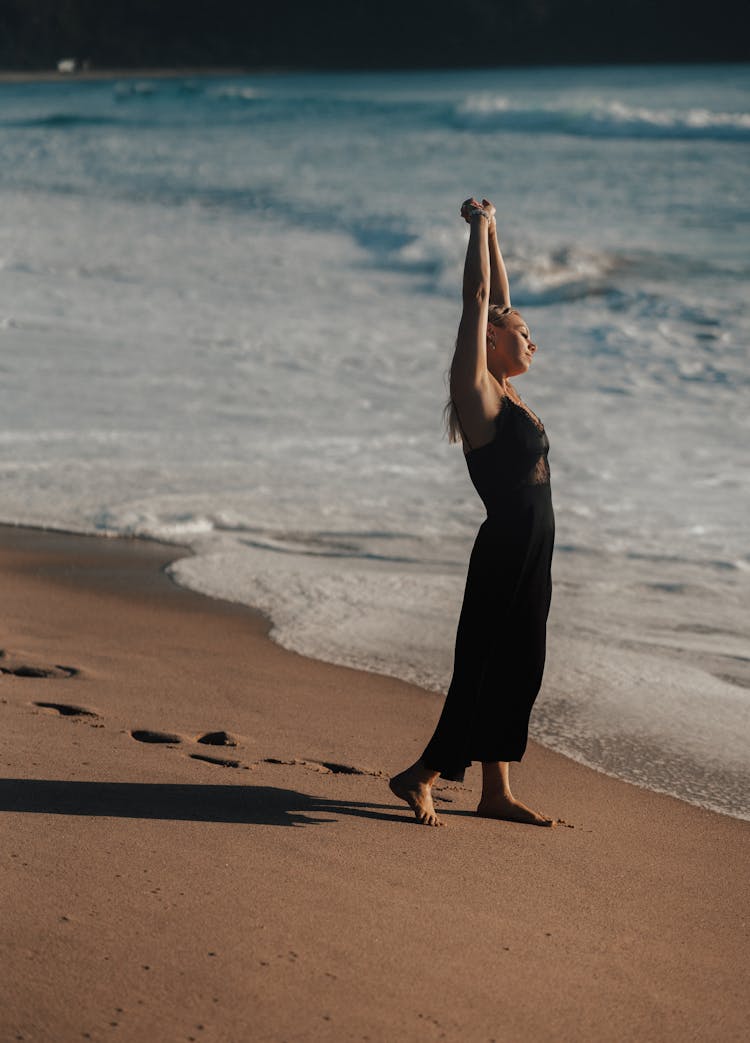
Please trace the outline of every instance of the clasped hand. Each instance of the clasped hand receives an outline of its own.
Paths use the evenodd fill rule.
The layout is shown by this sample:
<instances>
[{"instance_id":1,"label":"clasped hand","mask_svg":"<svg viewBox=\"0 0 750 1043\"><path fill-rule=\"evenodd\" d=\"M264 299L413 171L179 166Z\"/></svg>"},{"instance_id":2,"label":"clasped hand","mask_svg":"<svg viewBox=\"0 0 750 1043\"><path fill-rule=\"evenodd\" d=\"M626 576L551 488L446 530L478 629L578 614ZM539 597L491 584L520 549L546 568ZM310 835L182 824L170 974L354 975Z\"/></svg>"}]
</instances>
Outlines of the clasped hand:
<instances>
[{"instance_id":1,"label":"clasped hand","mask_svg":"<svg viewBox=\"0 0 750 1043\"><path fill-rule=\"evenodd\" d=\"M470 223L473 217L477 216L481 216L486 218L490 227L494 226L496 210L495 206L487 199L483 198L481 203L472 197L464 201L460 210L460 214L467 223Z\"/></svg>"}]
</instances>

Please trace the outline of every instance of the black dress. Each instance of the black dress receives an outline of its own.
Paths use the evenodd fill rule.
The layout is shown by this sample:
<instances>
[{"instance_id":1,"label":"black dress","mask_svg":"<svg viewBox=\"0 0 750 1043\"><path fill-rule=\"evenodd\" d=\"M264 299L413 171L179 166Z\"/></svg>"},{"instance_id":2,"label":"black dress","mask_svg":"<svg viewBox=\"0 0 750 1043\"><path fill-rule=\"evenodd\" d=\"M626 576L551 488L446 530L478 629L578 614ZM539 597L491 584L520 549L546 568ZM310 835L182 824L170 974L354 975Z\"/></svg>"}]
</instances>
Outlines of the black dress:
<instances>
[{"instance_id":1,"label":"black dress","mask_svg":"<svg viewBox=\"0 0 750 1043\"><path fill-rule=\"evenodd\" d=\"M478 533L471 556L456 641L453 676L438 725L422 756L422 763L448 780L463 782L465 769L473 762L521 761L526 747L530 713L541 684L545 660L546 626L551 597L551 564L555 528L547 460L549 444L544 428L525 408L506 396L497 415L493 441L466 454L470 477L487 509L487 516Z\"/></svg>"}]
</instances>

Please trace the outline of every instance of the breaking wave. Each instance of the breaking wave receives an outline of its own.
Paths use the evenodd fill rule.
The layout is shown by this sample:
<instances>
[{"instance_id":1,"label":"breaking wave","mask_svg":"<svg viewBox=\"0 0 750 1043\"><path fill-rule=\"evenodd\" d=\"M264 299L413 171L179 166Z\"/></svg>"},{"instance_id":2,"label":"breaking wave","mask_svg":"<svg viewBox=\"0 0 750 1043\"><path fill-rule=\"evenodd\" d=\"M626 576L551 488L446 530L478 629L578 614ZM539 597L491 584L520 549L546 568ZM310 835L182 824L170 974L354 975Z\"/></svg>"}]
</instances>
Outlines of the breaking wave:
<instances>
[{"instance_id":1,"label":"breaking wave","mask_svg":"<svg viewBox=\"0 0 750 1043\"><path fill-rule=\"evenodd\" d=\"M619 101L597 102L577 106L553 104L538 106L515 106L508 97L501 95L476 95L470 97L456 109L456 120L467 128L480 130L548 133L600 137L636 137L653 138L750 140L750 113L713 112L707 109L695 108L683 111L630 106Z\"/></svg>"}]
</instances>

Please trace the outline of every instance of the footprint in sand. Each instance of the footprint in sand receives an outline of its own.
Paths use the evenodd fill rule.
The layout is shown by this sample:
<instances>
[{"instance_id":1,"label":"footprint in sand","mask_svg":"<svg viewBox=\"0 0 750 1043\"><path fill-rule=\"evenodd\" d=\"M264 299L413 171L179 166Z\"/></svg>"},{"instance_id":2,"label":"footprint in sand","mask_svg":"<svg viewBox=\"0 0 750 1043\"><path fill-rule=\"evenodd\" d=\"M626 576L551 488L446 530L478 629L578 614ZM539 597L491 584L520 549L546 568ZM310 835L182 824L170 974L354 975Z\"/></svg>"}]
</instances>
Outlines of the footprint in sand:
<instances>
[{"instance_id":1,"label":"footprint in sand","mask_svg":"<svg viewBox=\"0 0 750 1043\"><path fill-rule=\"evenodd\" d=\"M137 729L130 732L132 738L141 743L160 744L178 744L182 742L180 737L171 733L167 733L144 729Z\"/></svg>"},{"instance_id":2,"label":"footprint in sand","mask_svg":"<svg viewBox=\"0 0 750 1043\"><path fill-rule=\"evenodd\" d=\"M62 716L75 717L86 717L97 718L98 714L91 710L76 705L43 701L35 701L34 705L44 709L50 709Z\"/></svg>"},{"instance_id":3,"label":"footprint in sand","mask_svg":"<svg viewBox=\"0 0 750 1043\"><path fill-rule=\"evenodd\" d=\"M213 757L208 755L200 754L189 754L190 758L193 759L215 765L231 768L238 768L242 766L239 761L233 759Z\"/></svg>"},{"instance_id":4,"label":"footprint in sand","mask_svg":"<svg viewBox=\"0 0 750 1043\"><path fill-rule=\"evenodd\" d=\"M181 737L175 734L144 729L130 731L132 738L139 742L153 744L174 745L182 743ZM209 745L233 746L237 744L226 731L208 733L198 738L197 742ZM192 753L187 755L192 759L223 767L238 768L242 766L238 760L217 757L206 754Z\"/></svg>"},{"instance_id":5,"label":"footprint in sand","mask_svg":"<svg viewBox=\"0 0 750 1043\"><path fill-rule=\"evenodd\" d=\"M300 766L314 771L326 773L381 777L384 773L377 771L336 762L318 761L295 758L289 759L274 757L263 758L263 763L281 765Z\"/></svg>"},{"instance_id":6,"label":"footprint in sand","mask_svg":"<svg viewBox=\"0 0 750 1043\"><path fill-rule=\"evenodd\" d=\"M318 762L331 773L340 774L361 775L370 774L369 772L350 765L347 765L334 762Z\"/></svg>"},{"instance_id":7,"label":"footprint in sand","mask_svg":"<svg viewBox=\"0 0 750 1043\"><path fill-rule=\"evenodd\" d=\"M207 745L233 747L237 746L237 741L231 734L225 731L215 731L204 734L196 739L197 743Z\"/></svg>"},{"instance_id":8,"label":"footprint in sand","mask_svg":"<svg viewBox=\"0 0 750 1043\"><path fill-rule=\"evenodd\" d=\"M0 650L0 673L21 677L32 678L66 679L77 675L81 672L76 668L59 664L43 665L31 665L21 656L12 654L4 650Z\"/></svg>"}]
</instances>

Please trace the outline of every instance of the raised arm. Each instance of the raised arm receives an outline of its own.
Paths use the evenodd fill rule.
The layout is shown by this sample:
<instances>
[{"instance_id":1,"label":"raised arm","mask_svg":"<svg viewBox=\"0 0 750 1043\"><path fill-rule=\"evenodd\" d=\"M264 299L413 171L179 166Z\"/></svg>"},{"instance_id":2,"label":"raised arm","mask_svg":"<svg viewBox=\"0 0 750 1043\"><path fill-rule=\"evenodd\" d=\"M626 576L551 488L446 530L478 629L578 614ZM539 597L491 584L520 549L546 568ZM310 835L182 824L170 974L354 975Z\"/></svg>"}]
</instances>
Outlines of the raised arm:
<instances>
[{"instance_id":1,"label":"raised arm","mask_svg":"<svg viewBox=\"0 0 750 1043\"><path fill-rule=\"evenodd\" d=\"M511 306L511 301L508 277L501 251L497 231L495 217L495 208L488 200L482 199L482 207L491 214L488 231L488 240L490 259L491 276L490 293L490 303L502 308Z\"/></svg>"},{"instance_id":2,"label":"raised arm","mask_svg":"<svg viewBox=\"0 0 750 1043\"><path fill-rule=\"evenodd\" d=\"M462 206L462 216L471 225L463 276L463 307L450 374L450 390L452 405L457 415L463 436L465 450L477 447L491 440L494 432L494 422L499 406L498 388L487 367L487 347L488 309L491 297L492 270L489 237L490 226L494 210L491 204L485 209L472 199Z\"/></svg>"},{"instance_id":3,"label":"raised arm","mask_svg":"<svg viewBox=\"0 0 750 1043\"><path fill-rule=\"evenodd\" d=\"M470 231L463 273L463 307L451 371L451 393L454 398L477 391L486 379L487 373L486 346L488 311L490 296L490 260L488 236L489 222L487 214L478 209L469 219Z\"/></svg>"}]
</instances>

